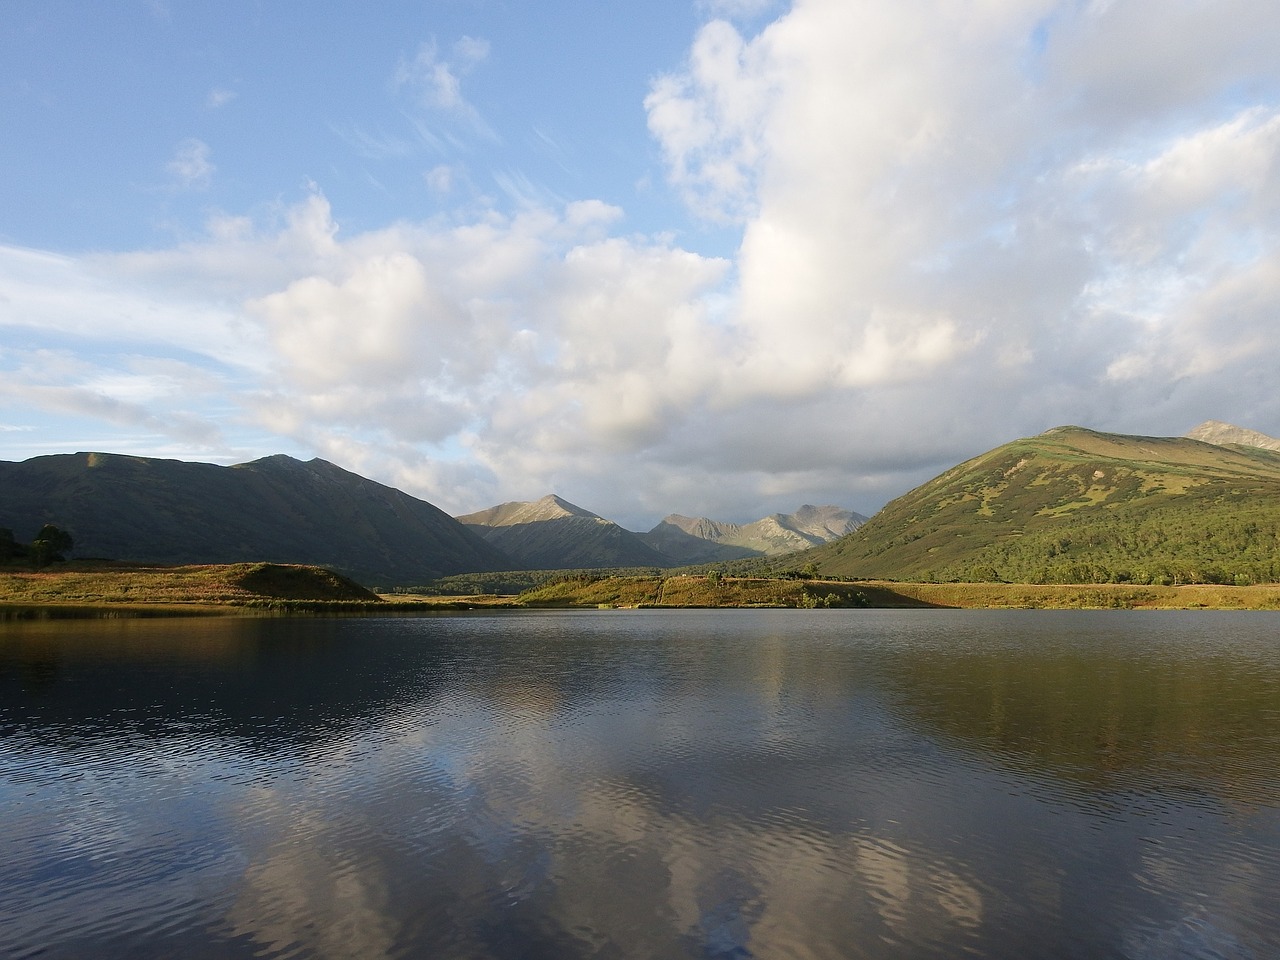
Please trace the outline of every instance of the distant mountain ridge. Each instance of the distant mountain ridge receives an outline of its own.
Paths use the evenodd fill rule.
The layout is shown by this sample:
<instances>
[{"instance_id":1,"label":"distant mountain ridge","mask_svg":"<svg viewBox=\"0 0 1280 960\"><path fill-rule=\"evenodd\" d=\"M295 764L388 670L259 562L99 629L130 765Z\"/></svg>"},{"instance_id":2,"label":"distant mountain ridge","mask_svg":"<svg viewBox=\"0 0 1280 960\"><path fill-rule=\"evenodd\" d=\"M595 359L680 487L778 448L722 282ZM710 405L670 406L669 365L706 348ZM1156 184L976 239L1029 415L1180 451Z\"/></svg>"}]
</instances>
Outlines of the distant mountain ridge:
<instances>
[{"instance_id":1,"label":"distant mountain ridge","mask_svg":"<svg viewBox=\"0 0 1280 960\"><path fill-rule=\"evenodd\" d=\"M552 494L533 502L512 501L459 517L458 521L513 559L516 565L513 569L571 569L670 565L667 557L653 549L637 535L608 520Z\"/></svg>"},{"instance_id":2,"label":"distant mountain ridge","mask_svg":"<svg viewBox=\"0 0 1280 960\"><path fill-rule=\"evenodd\" d=\"M832 505L816 506L805 504L792 514L775 514L747 524L727 523L704 517L691 518L675 514L670 515L642 537L652 546L685 563L714 562L751 556L777 556L811 548L849 534L868 520L864 516Z\"/></svg>"},{"instance_id":3,"label":"distant mountain ridge","mask_svg":"<svg viewBox=\"0 0 1280 960\"><path fill-rule=\"evenodd\" d=\"M683 566L789 553L825 543L854 529L867 518L837 507L804 505L795 514L776 514L750 524L736 524L671 514L646 534L627 531L618 525L552 494L535 501L512 501L456 518L515 559L523 567L531 569L573 569L594 567Z\"/></svg>"},{"instance_id":4,"label":"distant mountain ridge","mask_svg":"<svg viewBox=\"0 0 1280 960\"><path fill-rule=\"evenodd\" d=\"M316 458L306 463L281 454L233 466L98 453L41 456L22 462L0 462L0 527L12 529L20 540L29 537L46 521L64 528L75 538L73 556L169 564L256 561L312 564L337 570L367 585L417 585L454 573L510 569L511 559L431 504Z\"/></svg>"},{"instance_id":5,"label":"distant mountain ridge","mask_svg":"<svg viewBox=\"0 0 1280 960\"><path fill-rule=\"evenodd\" d=\"M76 541L70 557L94 557L143 563L176 564L264 561L325 566L364 583L382 586L416 586L453 574L542 569L679 566L793 552L822 542L866 519L835 507L803 506L793 514L779 514L743 525L672 515L647 534L635 533L553 494L536 501L505 503L455 519L422 500L317 459L305 462L280 454L233 466L92 452L40 457L17 463L0 461L0 525L26 541L46 522L65 528Z\"/></svg>"}]
</instances>

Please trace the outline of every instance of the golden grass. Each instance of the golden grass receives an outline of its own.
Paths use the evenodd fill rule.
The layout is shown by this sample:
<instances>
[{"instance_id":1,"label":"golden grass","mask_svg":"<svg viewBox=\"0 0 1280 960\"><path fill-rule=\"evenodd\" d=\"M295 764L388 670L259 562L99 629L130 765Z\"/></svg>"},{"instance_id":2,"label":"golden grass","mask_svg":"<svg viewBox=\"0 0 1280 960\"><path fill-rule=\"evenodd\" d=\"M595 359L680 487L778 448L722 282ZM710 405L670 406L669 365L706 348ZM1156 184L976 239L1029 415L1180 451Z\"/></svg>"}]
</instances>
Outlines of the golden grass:
<instances>
[{"instance_id":1,"label":"golden grass","mask_svg":"<svg viewBox=\"0 0 1280 960\"><path fill-rule=\"evenodd\" d=\"M514 597L491 594L437 595L402 593L380 594L380 599L397 612L491 608L510 608L522 606Z\"/></svg>"},{"instance_id":2,"label":"golden grass","mask_svg":"<svg viewBox=\"0 0 1280 960\"><path fill-rule=\"evenodd\" d=\"M1280 585L1236 586L1204 585L1172 586L1141 586L1120 584L1045 585L988 583L907 583L887 581L843 582L839 581L726 578L719 581L699 576L611 577L588 581L568 580L521 594L520 603L529 606L581 607L749 607L865 606L877 608L932 607L987 609L1231 609L1280 610Z\"/></svg>"},{"instance_id":3,"label":"golden grass","mask_svg":"<svg viewBox=\"0 0 1280 960\"><path fill-rule=\"evenodd\" d=\"M518 598L523 605L534 607L607 607L630 608L647 607L706 608L800 607L923 606L921 602L869 584L828 581L741 577L710 578L705 576L677 575L673 576L623 576L566 580L527 591Z\"/></svg>"},{"instance_id":4,"label":"golden grass","mask_svg":"<svg viewBox=\"0 0 1280 960\"><path fill-rule=\"evenodd\" d=\"M59 566L38 571L0 570L0 604L9 607L135 605L266 606L291 603L378 603L380 599L352 582L321 568L285 564L245 563L164 567L139 565L97 564Z\"/></svg>"}]
</instances>

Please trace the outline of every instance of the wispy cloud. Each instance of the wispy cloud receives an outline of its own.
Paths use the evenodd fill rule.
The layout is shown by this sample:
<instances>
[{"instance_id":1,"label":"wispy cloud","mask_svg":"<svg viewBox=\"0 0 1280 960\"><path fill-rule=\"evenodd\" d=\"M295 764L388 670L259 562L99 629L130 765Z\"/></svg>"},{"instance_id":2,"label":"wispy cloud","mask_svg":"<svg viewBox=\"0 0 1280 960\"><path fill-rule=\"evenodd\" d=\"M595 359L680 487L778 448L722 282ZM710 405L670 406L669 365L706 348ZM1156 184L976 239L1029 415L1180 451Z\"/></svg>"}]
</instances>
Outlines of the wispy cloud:
<instances>
[{"instance_id":1,"label":"wispy cloud","mask_svg":"<svg viewBox=\"0 0 1280 960\"><path fill-rule=\"evenodd\" d=\"M424 173L424 182L433 193L444 195L452 191L457 178L457 171L448 164L439 164Z\"/></svg>"},{"instance_id":2,"label":"wispy cloud","mask_svg":"<svg viewBox=\"0 0 1280 960\"><path fill-rule=\"evenodd\" d=\"M464 37L454 43L447 56L442 54L435 38L421 44L412 59L402 59L394 74L393 89L410 93L418 108L436 116L467 126L475 134L496 142L498 137L476 107L463 95L462 80L489 57L489 43L483 39Z\"/></svg>"},{"instance_id":3,"label":"wispy cloud","mask_svg":"<svg viewBox=\"0 0 1280 960\"><path fill-rule=\"evenodd\" d=\"M205 101L205 105L210 109L219 109L227 105L233 101L238 97L238 92L232 89L225 87L215 87L208 92Z\"/></svg>"},{"instance_id":4,"label":"wispy cloud","mask_svg":"<svg viewBox=\"0 0 1280 960\"><path fill-rule=\"evenodd\" d=\"M46 414L56 413L132 430L142 428L154 435L183 443L189 451L206 451L225 448L227 444L219 423L206 412L197 412L200 401L195 379L172 380L127 374L121 370L111 374L69 359L52 367L46 363L10 371L0 389L0 402L21 404ZM71 376L70 381L58 382L57 378ZM85 379L74 379L77 372Z\"/></svg>"},{"instance_id":5,"label":"wispy cloud","mask_svg":"<svg viewBox=\"0 0 1280 960\"><path fill-rule=\"evenodd\" d=\"M207 144L197 138L189 138L180 142L176 147L172 158L166 168L175 184L182 189L206 189L210 184L216 168L210 159L211 151Z\"/></svg>"},{"instance_id":6,"label":"wispy cloud","mask_svg":"<svg viewBox=\"0 0 1280 960\"><path fill-rule=\"evenodd\" d=\"M501 191L517 206L530 209L563 206L566 201L530 178L520 170L494 171L492 176Z\"/></svg>"},{"instance_id":7,"label":"wispy cloud","mask_svg":"<svg viewBox=\"0 0 1280 960\"><path fill-rule=\"evenodd\" d=\"M460 114L467 113L475 109L463 98L461 90L461 78L489 56L488 41L464 36L452 46L452 57L442 57L435 39L422 43L412 60L402 60L395 75L395 83L398 88L408 87L415 92L421 104L427 108Z\"/></svg>"},{"instance_id":8,"label":"wispy cloud","mask_svg":"<svg viewBox=\"0 0 1280 960\"><path fill-rule=\"evenodd\" d=\"M366 159L381 160L406 157L414 153L418 146L414 142L401 136L380 131L371 133L359 125L347 124L330 124L330 128L334 133L355 150L358 155Z\"/></svg>"}]
</instances>

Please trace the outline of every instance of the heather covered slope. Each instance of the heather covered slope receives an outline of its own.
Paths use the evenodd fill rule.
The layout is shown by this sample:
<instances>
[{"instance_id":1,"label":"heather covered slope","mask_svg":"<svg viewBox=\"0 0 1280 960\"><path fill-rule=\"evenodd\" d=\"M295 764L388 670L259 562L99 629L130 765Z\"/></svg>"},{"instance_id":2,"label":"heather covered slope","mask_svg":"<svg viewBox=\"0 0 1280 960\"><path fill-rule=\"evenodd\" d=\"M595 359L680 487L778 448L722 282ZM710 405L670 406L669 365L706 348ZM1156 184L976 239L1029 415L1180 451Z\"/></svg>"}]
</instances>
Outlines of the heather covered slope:
<instances>
[{"instance_id":1,"label":"heather covered slope","mask_svg":"<svg viewBox=\"0 0 1280 960\"><path fill-rule=\"evenodd\" d=\"M42 523L51 522L67 530L75 540L73 556L168 564L269 562L311 564L335 569L369 585L414 585L453 573L508 569L509 558L431 504L316 459L305 463L283 455L232 466L95 453L36 457L20 463L0 462L0 527L12 529L19 540L30 538Z\"/></svg>"},{"instance_id":2,"label":"heather covered slope","mask_svg":"<svg viewBox=\"0 0 1280 960\"><path fill-rule=\"evenodd\" d=\"M1014 441L957 466L894 501L850 536L801 556L824 575L930 580L1004 580L1014 582L1274 582L1280 580L1280 452L1239 445L1220 446L1188 438L1138 437L1101 433L1077 427L1060 427L1035 437Z\"/></svg>"},{"instance_id":3,"label":"heather covered slope","mask_svg":"<svg viewBox=\"0 0 1280 960\"><path fill-rule=\"evenodd\" d=\"M657 566L669 565L668 559L643 542L638 535L553 495L531 502L511 502L459 517L460 521L514 560L513 569L567 569Z\"/></svg>"}]
</instances>

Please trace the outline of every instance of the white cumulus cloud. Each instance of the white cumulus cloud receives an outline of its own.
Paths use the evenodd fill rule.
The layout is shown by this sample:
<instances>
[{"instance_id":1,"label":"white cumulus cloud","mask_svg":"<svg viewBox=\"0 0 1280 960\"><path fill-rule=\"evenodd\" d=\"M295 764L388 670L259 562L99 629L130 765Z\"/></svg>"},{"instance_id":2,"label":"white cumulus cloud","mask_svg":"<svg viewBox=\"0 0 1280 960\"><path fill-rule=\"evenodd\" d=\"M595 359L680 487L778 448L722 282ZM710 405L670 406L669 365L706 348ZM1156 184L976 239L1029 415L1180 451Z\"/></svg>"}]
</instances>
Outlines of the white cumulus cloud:
<instances>
[{"instance_id":1,"label":"white cumulus cloud","mask_svg":"<svg viewBox=\"0 0 1280 960\"><path fill-rule=\"evenodd\" d=\"M888 416L879 431L856 430L869 458L900 443L903 432L948 433L957 452L1071 420L1105 428L1182 430L1217 411L1261 418L1260 428L1280 427L1280 407L1249 373L1280 363L1275 273L1280 260L1279 68L1264 52L1280 40L1280 16L1255 5L1230 4L1238 19L1201 4L1071 4L1048 0L938 5L880 0L798 0L754 36L723 20L702 27L682 69L656 79L646 105L673 184L703 216L740 218L739 282L729 324L736 345L734 390L744 405L770 393L799 414L832 407L841 420Z\"/></svg>"}]
</instances>

